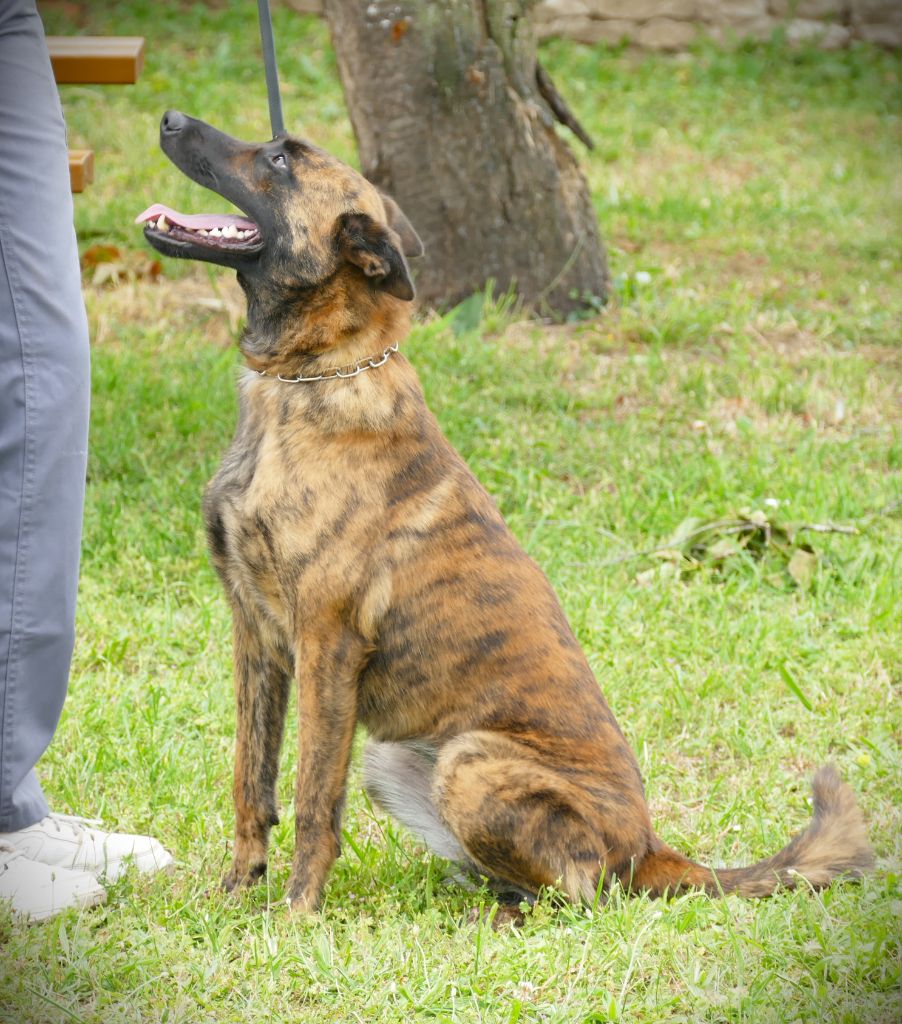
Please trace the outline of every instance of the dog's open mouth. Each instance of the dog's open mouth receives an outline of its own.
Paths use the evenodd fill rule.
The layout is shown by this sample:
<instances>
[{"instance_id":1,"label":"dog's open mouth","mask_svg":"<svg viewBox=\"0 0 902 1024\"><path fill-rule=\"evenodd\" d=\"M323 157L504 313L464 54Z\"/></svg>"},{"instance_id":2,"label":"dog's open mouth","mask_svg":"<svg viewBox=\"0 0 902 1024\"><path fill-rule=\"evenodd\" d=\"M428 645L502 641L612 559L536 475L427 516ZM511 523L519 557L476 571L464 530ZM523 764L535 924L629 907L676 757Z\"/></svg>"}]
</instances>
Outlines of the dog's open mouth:
<instances>
[{"instance_id":1,"label":"dog's open mouth","mask_svg":"<svg viewBox=\"0 0 902 1024\"><path fill-rule=\"evenodd\" d=\"M151 240L156 239L187 243L220 251L235 252L253 252L263 244L258 226L247 218L232 214L184 214L156 202L137 217L134 223L145 224L145 235Z\"/></svg>"}]
</instances>

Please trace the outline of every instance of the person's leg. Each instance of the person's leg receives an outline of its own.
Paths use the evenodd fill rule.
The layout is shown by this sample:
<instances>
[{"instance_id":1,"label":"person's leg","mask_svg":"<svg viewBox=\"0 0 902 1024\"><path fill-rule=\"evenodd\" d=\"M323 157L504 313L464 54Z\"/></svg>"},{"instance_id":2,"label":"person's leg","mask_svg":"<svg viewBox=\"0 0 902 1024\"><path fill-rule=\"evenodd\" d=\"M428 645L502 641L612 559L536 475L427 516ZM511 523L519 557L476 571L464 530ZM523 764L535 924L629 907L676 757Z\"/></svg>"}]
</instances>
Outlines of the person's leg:
<instances>
[{"instance_id":1,"label":"person's leg","mask_svg":"<svg viewBox=\"0 0 902 1024\"><path fill-rule=\"evenodd\" d=\"M99 831L83 820L50 813L33 769L54 735L67 689L72 650L85 482L90 382L88 336L73 223L65 128L41 25L33 0L0 1L0 899L10 901L14 912L41 918L68 906L94 903L105 894L93 876L115 880L130 863L143 872L157 870L173 862L167 851L151 837Z\"/></svg>"},{"instance_id":2,"label":"person's leg","mask_svg":"<svg viewBox=\"0 0 902 1024\"><path fill-rule=\"evenodd\" d=\"M41 25L32 0L8 0L0 6L0 832L13 832L35 823L49 812L33 768L54 734L66 693L72 647L85 480L89 398L88 332L81 290L69 179L65 128Z\"/></svg>"}]
</instances>

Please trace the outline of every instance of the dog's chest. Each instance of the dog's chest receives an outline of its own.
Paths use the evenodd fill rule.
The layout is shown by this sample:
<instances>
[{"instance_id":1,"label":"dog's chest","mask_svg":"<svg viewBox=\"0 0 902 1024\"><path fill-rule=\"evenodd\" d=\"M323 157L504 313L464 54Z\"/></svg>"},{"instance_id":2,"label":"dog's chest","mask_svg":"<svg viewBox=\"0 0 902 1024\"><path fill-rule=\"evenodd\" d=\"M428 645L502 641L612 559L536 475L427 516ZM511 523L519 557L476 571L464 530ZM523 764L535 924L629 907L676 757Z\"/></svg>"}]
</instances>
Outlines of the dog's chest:
<instances>
[{"instance_id":1,"label":"dog's chest","mask_svg":"<svg viewBox=\"0 0 902 1024\"><path fill-rule=\"evenodd\" d=\"M204 511L211 552L216 567L229 591L277 620L286 631L295 632L301 614L307 618L328 605L347 600L359 588L362 570L360 552L366 545L369 490L357 467L341 453L274 430L254 429L254 424L243 424L205 494Z\"/></svg>"}]
</instances>

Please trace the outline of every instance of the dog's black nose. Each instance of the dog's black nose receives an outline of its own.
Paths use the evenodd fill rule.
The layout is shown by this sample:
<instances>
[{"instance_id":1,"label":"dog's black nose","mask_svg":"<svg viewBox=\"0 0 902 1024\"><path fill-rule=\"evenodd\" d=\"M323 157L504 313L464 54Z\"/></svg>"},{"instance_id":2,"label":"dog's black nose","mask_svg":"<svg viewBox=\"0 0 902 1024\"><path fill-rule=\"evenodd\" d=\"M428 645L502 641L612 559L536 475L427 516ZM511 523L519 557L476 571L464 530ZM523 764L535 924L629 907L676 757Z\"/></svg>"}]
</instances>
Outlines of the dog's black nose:
<instances>
[{"instance_id":1,"label":"dog's black nose","mask_svg":"<svg viewBox=\"0 0 902 1024\"><path fill-rule=\"evenodd\" d=\"M176 134L182 130L188 122L188 118L178 110L169 110L164 113L161 122L161 133L170 135Z\"/></svg>"}]
</instances>

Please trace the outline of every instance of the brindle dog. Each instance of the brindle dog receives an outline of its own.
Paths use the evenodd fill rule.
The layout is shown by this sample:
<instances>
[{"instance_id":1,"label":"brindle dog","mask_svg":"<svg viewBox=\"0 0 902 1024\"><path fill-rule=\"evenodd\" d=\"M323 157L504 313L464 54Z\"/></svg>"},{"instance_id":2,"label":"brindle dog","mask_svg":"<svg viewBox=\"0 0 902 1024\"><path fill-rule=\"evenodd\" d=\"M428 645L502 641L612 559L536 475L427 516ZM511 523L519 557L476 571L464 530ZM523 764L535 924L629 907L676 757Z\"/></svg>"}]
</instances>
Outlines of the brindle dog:
<instances>
[{"instance_id":1,"label":"brindle dog","mask_svg":"<svg viewBox=\"0 0 902 1024\"><path fill-rule=\"evenodd\" d=\"M814 820L779 853L748 868L711 871L668 847L653 831L637 764L545 577L508 530L495 504L442 434L409 362L394 348L409 331L413 290L406 258L422 254L421 241L396 204L354 170L309 143L283 134L261 145L242 143L183 113L168 112L161 123L161 147L182 172L245 210L246 218L187 216L156 206L142 216L148 241L163 253L235 267L249 303L237 434L203 500L211 554L232 608L237 726L234 789L236 836L227 889L251 882L266 872L268 833L277 820L275 782L289 690L297 689L299 730L295 805L296 843L288 895L294 908L316 909L337 853L350 752L357 722L371 734L364 758L365 785L373 798L442 855L524 894L555 886L572 900L592 900L613 877L627 888L661 894L689 887L761 897L799 880L821 887L840 875L860 876L873 861L853 793L828 766L814 778Z\"/></svg>"}]
</instances>

